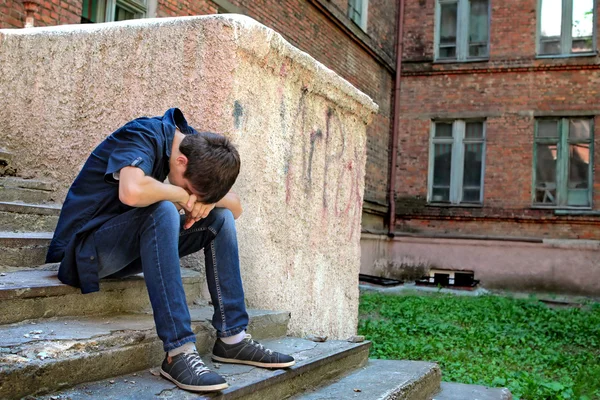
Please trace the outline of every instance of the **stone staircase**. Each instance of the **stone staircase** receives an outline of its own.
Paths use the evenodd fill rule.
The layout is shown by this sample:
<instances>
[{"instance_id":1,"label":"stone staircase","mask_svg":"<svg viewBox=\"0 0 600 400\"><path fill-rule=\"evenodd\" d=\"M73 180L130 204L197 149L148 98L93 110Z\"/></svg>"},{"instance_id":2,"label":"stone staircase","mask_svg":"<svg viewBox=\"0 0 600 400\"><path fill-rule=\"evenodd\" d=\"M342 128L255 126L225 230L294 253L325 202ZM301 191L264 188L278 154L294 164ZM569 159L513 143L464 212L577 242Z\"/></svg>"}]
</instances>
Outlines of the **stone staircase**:
<instances>
[{"instance_id":1,"label":"stone staircase","mask_svg":"<svg viewBox=\"0 0 600 400\"><path fill-rule=\"evenodd\" d=\"M34 267L44 264L46 251L59 217L60 205L55 193L53 185L49 182L35 179L25 179L13 176L17 172L11 165L12 155L6 150L0 148L0 271L5 272L25 267Z\"/></svg>"},{"instance_id":2,"label":"stone staircase","mask_svg":"<svg viewBox=\"0 0 600 400\"><path fill-rule=\"evenodd\" d=\"M338 341L317 342L285 336L290 315L282 311L249 310L251 321L248 332L271 349L295 355L297 362L291 369L273 371L246 366L211 363L209 355L203 358L211 368L225 376L231 385L227 390L212 394L195 394L180 390L172 383L158 376L157 369L163 359L162 344L156 335L143 277L102 281L100 292L83 295L77 289L61 284L56 277L57 264L43 264L45 253L60 211L51 183L5 176L16 172L10 168L10 153L0 151L0 187L0 376L0 399L149 399L162 398L185 399L353 399L382 399L495 400L512 398L507 390L441 383L441 373L437 364L411 361L368 360L370 342ZM182 275L200 353L208 353L215 338L210 322L212 310L201 297L201 279L197 272L184 269Z\"/></svg>"}]
</instances>

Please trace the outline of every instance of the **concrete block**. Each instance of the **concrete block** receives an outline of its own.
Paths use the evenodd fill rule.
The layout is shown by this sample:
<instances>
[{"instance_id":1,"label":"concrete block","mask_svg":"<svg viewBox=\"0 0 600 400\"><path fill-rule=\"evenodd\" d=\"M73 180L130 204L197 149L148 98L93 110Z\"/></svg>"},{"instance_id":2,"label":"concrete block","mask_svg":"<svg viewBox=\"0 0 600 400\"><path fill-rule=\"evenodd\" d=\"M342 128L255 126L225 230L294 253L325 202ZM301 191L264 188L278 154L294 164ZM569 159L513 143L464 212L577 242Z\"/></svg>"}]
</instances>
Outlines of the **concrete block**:
<instances>
[{"instance_id":1,"label":"concrete block","mask_svg":"<svg viewBox=\"0 0 600 400\"><path fill-rule=\"evenodd\" d=\"M179 106L193 127L225 134L238 148L242 161L240 176L233 190L241 196L245 212L237 222L244 290L251 308L291 310L290 333L302 337L309 333L343 339L356 333L358 310L358 276L360 260L360 230L366 155L366 130L377 107L371 99L335 73L284 40L281 35L245 16L229 14L193 17L134 20L114 23L73 25L16 30L0 30L0 98L12 99L0 112L0 126L4 127L3 142L15 154L14 161L21 175L42 177L57 183L57 197L61 199L93 148L114 130L135 117L161 115L170 107Z\"/></svg>"}]
</instances>

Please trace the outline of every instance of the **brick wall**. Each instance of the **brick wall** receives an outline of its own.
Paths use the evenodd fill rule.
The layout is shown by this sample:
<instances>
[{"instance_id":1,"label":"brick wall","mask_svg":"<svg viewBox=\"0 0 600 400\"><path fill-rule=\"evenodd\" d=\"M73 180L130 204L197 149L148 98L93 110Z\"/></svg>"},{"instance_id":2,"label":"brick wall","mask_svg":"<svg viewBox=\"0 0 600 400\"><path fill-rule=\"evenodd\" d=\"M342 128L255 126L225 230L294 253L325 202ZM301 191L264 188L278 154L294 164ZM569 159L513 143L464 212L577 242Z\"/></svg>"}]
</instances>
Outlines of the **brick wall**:
<instances>
[{"instance_id":1,"label":"brick wall","mask_svg":"<svg viewBox=\"0 0 600 400\"><path fill-rule=\"evenodd\" d=\"M48 26L64 24L72 24L79 23L81 19L82 2L79 0L45 0L41 2L38 12L34 16L36 26ZM22 2L21 0L0 0L0 28L23 28L25 21L25 14Z\"/></svg>"},{"instance_id":2,"label":"brick wall","mask_svg":"<svg viewBox=\"0 0 600 400\"><path fill-rule=\"evenodd\" d=\"M188 0L158 0L157 5L157 17L168 17L187 16L198 15L213 14L217 13L217 6L210 1Z\"/></svg>"},{"instance_id":3,"label":"brick wall","mask_svg":"<svg viewBox=\"0 0 600 400\"><path fill-rule=\"evenodd\" d=\"M433 63L434 0L409 1L406 7L404 64L401 95L401 126L398 157L398 229L426 233L600 239L600 216L557 216L553 210L532 209L533 151L535 116L550 115L568 116L575 115L595 116L595 166L600 165L600 92L595 89L600 83L600 57L540 59L535 58L536 0L493 2L490 43L490 61L473 63ZM429 139L432 119L486 117L487 133L483 208L435 207L426 204L428 177ZM596 210L600 209L600 174L594 174L593 204Z\"/></svg>"}]
</instances>

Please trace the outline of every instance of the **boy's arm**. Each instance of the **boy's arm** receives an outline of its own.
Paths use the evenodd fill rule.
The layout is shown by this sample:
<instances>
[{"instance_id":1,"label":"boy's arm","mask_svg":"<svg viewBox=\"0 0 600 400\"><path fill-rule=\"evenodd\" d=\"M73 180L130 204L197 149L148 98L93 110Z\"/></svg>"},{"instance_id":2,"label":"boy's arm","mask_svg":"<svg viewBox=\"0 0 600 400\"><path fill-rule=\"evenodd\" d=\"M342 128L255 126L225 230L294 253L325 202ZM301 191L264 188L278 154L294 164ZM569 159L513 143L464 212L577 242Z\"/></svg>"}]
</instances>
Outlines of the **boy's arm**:
<instances>
[{"instance_id":1,"label":"boy's arm","mask_svg":"<svg viewBox=\"0 0 600 400\"><path fill-rule=\"evenodd\" d=\"M241 215L242 211L241 203L238 195L230 191L225 197L218 202L213 204L205 204L201 202L197 202L193 205L191 210L187 210L186 214L187 218L183 229L189 229L195 223L201 219L206 218L213 209L217 207L229 209L232 213L235 220ZM192 194L188 203L189 205L191 201L196 201L196 197Z\"/></svg>"},{"instance_id":2,"label":"boy's arm","mask_svg":"<svg viewBox=\"0 0 600 400\"><path fill-rule=\"evenodd\" d=\"M193 207L193 203L189 205L190 200L196 201L194 195L194 199L190 199L190 195L182 188L174 185L161 183L153 178L145 175L144 171L137 167L128 166L120 170L119 185L119 198L121 202L129 206L136 207L145 207L160 201L170 201L181 206L185 209L189 210Z\"/></svg>"},{"instance_id":3,"label":"boy's arm","mask_svg":"<svg viewBox=\"0 0 600 400\"><path fill-rule=\"evenodd\" d=\"M243 210L239 196L235 192L230 192L218 202L216 203L215 207L224 208L228 208L233 214L235 220L242 214Z\"/></svg>"}]
</instances>

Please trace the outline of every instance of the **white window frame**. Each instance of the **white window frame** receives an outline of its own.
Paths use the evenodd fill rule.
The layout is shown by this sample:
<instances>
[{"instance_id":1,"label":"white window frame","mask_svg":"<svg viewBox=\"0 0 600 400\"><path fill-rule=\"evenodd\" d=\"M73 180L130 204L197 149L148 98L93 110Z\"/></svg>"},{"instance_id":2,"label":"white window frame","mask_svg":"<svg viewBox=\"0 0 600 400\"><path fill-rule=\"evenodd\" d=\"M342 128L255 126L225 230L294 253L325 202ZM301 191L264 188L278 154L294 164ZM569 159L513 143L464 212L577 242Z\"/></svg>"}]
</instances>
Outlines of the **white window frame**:
<instances>
[{"instance_id":1,"label":"white window frame","mask_svg":"<svg viewBox=\"0 0 600 400\"><path fill-rule=\"evenodd\" d=\"M136 15L136 19L156 16L156 6L157 0L98 0L97 13L96 20L99 22L115 22L115 14L117 5L122 8L134 13Z\"/></svg>"},{"instance_id":2,"label":"white window frame","mask_svg":"<svg viewBox=\"0 0 600 400\"><path fill-rule=\"evenodd\" d=\"M484 189L485 167L487 140L487 122L483 119L470 119L468 120L436 120L432 121L430 130L429 151L428 178L428 185L427 202L431 204L442 205L482 205L484 197ZM470 143L482 143L482 158L480 190L480 197L478 202L463 202L464 156L464 145ZM449 202L441 202L433 200L434 165L435 157L435 144L441 143L452 144L451 160L450 187ZM482 139L465 139L466 124L472 122L480 122L483 124ZM436 123L445 123L452 124L452 138L435 138Z\"/></svg>"},{"instance_id":3,"label":"white window frame","mask_svg":"<svg viewBox=\"0 0 600 400\"><path fill-rule=\"evenodd\" d=\"M574 57L595 55L597 52L597 9L597 0L594 0L592 20L593 19L592 48L591 52L572 53L572 49L573 3L574 0L562 0L562 14L561 37L560 41L561 45L561 53L557 54L540 54L542 34L541 35L542 0L537 0L537 18L536 41L536 54L538 58L551 58Z\"/></svg>"},{"instance_id":4,"label":"white window frame","mask_svg":"<svg viewBox=\"0 0 600 400\"><path fill-rule=\"evenodd\" d=\"M367 32L368 10L368 4L369 0L361 0L361 16L360 14L361 19L360 21L356 21L353 19L352 10L357 0L348 0L348 16L350 20L357 24L364 32Z\"/></svg>"},{"instance_id":5,"label":"white window frame","mask_svg":"<svg viewBox=\"0 0 600 400\"><path fill-rule=\"evenodd\" d=\"M594 131L594 116L588 116L586 117L541 117L535 119L533 158L532 185L531 194L532 208L569 209L579 209L590 210L593 206L594 178L594 142L595 138ZM569 150L569 145L573 143L587 143L589 144L588 186L588 205L569 205L568 200ZM537 165L538 153L537 144L557 144L556 181L556 200L555 204L544 203L536 201L537 179ZM573 140L569 138L569 125L571 120L583 120L590 120L590 138L587 140ZM538 123L544 120L549 120L558 122L558 138L549 138L539 137L538 132Z\"/></svg>"},{"instance_id":6,"label":"white window frame","mask_svg":"<svg viewBox=\"0 0 600 400\"><path fill-rule=\"evenodd\" d=\"M469 46L468 41L470 17L470 0L436 0L435 14L434 35L435 50L434 52L436 61L445 62L456 62L475 61L488 60L490 52L491 0L488 0L488 32L487 55L474 57L469 56ZM453 4L457 3L457 31L456 54L456 58L440 58L439 51L441 19L441 8L442 4Z\"/></svg>"}]
</instances>

